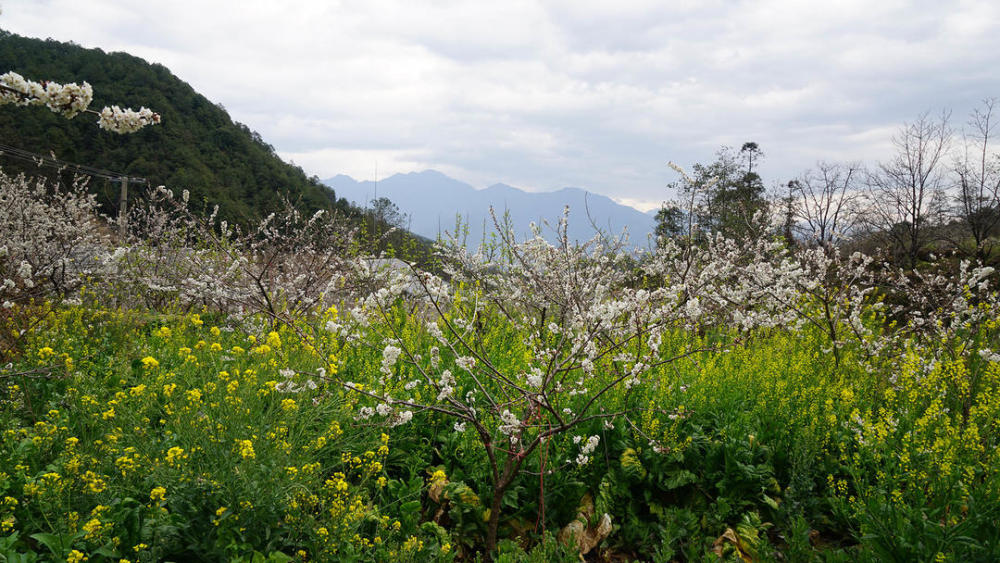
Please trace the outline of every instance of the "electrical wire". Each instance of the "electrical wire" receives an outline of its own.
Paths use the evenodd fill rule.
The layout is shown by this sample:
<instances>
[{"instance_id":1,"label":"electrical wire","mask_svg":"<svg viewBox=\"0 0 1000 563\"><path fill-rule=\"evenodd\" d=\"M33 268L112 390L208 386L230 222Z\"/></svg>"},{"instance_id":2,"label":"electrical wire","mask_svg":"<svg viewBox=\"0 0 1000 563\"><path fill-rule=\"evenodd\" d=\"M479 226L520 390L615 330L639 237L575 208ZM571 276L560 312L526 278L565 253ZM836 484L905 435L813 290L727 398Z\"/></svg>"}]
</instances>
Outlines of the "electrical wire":
<instances>
[{"instance_id":1,"label":"electrical wire","mask_svg":"<svg viewBox=\"0 0 1000 563\"><path fill-rule=\"evenodd\" d=\"M119 182L126 174L106 170L90 166L65 161L52 157L25 150L0 143L0 156L5 156L33 163L38 166L72 171L94 177L104 178L113 182ZM148 184L148 180L144 178L137 178L129 177L129 183Z\"/></svg>"}]
</instances>

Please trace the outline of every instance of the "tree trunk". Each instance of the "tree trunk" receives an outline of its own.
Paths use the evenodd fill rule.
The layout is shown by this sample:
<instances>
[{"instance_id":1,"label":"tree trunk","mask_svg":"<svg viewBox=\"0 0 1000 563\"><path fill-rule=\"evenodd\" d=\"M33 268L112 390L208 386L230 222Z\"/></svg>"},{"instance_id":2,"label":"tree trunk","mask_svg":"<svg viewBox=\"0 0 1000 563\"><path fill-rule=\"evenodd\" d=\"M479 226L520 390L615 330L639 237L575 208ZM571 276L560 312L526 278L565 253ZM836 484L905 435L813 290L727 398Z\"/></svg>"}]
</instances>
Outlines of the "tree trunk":
<instances>
[{"instance_id":1,"label":"tree trunk","mask_svg":"<svg viewBox=\"0 0 1000 563\"><path fill-rule=\"evenodd\" d=\"M510 483L510 479L506 479L501 483L496 483L490 508L486 543L487 555L487 559L493 561L493 555L496 549L499 523L502 499L506 490Z\"/></svg>"}]
</instances>

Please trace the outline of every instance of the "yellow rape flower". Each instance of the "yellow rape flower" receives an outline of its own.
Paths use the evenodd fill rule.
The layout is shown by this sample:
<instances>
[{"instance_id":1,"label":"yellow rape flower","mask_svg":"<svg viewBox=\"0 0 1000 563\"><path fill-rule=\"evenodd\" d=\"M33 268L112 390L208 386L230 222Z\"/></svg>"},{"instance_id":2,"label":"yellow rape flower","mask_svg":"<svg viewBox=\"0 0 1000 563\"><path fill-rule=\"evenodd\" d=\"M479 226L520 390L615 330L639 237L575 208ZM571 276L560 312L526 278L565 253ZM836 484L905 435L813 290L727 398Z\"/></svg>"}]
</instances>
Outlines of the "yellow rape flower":
<instances>
[{"instance_id":1,"label":"yellow rape flower","mask_svg":"<svg viewBox=\"0 0 1000 563\"><path fill-rule=\"evenodd\" d=\"M241 457L245 459L255 459L255 452L253 446L252 440L238 440L237 443Z\"/></svg>"},{"instance_id":2,"label":"yellow rape flower","mask_svg":"<svg viewBox=\"0 0 1000 563\"><path fill-rule=\"evenodd\" d=\"M101 521L97 518L93 518L83 525L83 531L86 532L85 539L91 539L95 537L100 534L102 527Z\"/></svg>"},{"instance_id":3,"label":"yellow rape flower","mask_svg":"<svg viewBox=\"0 0 1000 563\"><path fill-rule=\"evenodd\" d=\"M150 499L154 501L161 502L165 500L166 488L159 486L152 489L150 493Z\"/></svg>"},{"instance_id":4,"label":"yellow rape flower","mask_svg":"<svg viewBox=\"0 0 1000 563\"><path fill-rule=\"evenodd\" d=\"M91 493L96 494L105 490L107 486L105 481L102 478L92 471L87 470L81 478L86 484L86 490Z\"/></svg>"},{"instance_id":5,"label":"yellow rape flower","mask_svg":"<svg viewBox=\"0 0 1000 563\"><path fill-rule=\"evenodd\" d=\"M218 526L223 515L227 512L228 508L224 506L217 508L215 513L215 517L213 520L213 525Z\"/></svg>"},{"instance_id":6,"label":"yellow rape flower","mask_svg":"<svg viewBox=\"0 0 1000 563\"><path fill-rule=\"evenodd\" d=\"M282 342L280 336L277 332L273 331L268 333L266 340L266 344L274 348L281 348Z\"/></svg>"},{"instance_id":7,"label":"yellow rape flower","mask_svg":"<svg viewBox=\"0 0 1000 563\"><path fill-rule=\"evenodd\" d=\"M148 369L154 369L159 367L159 363L154 357L150 356L145 356L141 361L144 366Z\"/></svg>"},{"instance_id":8,"label":"yellow rape flower","mask_svg":"<svg viewBox=\"0 0 1000 563\"><path fill-rule=\"evenodd\" d=\"M176 446L170 448L167 452L166 461L171 464L180 463L178 462L188 457L183 448L177 447Z\"/></svg>"}]
</instances>

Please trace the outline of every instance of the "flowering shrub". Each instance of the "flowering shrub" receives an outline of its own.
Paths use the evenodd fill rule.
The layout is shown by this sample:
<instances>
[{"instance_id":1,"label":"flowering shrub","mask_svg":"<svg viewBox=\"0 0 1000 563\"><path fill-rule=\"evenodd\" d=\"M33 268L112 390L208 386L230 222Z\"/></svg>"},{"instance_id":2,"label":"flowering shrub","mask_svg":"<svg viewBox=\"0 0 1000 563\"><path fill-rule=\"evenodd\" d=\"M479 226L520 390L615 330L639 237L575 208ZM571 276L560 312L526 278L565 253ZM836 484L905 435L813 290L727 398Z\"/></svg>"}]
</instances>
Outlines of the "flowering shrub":
<instances>
[{"instance_id":1,"label":"flowering shrub","mask_svg":"<svg viewBox=\"0 0 1000 563\"><path fill-rule=\"evenodd\" d=\"M95 197L87 192L86 183L80 182L68 188L53 187L40 180L30 180L23 176L11 177L0 173L0 277L0 301L6 309L12 307L14 303L25 303L32 298L54 295L60 297L72 296L83 279L99 267L97 259L108 246L108 239L98 217Z\"/></svg>"}]
</instances>

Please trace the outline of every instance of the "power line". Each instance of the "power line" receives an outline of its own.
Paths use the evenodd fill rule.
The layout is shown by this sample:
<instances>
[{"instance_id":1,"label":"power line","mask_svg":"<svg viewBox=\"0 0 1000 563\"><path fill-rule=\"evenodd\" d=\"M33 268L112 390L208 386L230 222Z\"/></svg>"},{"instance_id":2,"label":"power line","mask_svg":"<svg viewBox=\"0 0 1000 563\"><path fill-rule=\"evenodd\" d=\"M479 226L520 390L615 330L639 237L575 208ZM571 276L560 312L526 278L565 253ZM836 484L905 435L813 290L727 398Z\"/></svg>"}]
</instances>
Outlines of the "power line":
<instances>
[{"instance_id":1,"label":"power line","mask_svg":"<svg viewBox=\"0 0 1000 563\"><path fill-rule=\"evenodd\" d=\"M52 157L14 147L0 143L0 156L6 156L24 161L30 162L38 166L72 171L94 177L104 178L112 182L119 182L126 174L106 170L94 167L65 161ZM128 182L133 183L148 184L148 179L129 177Z\"/></svg>"}]
</instances>

